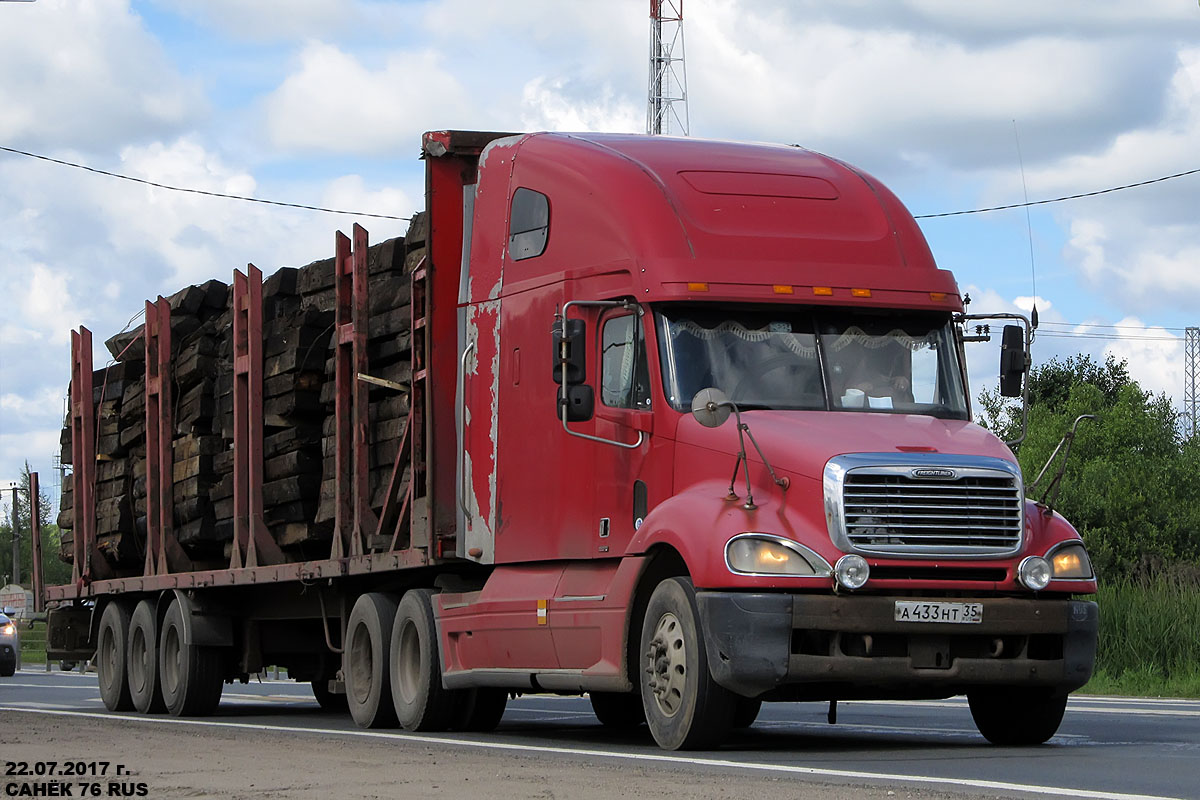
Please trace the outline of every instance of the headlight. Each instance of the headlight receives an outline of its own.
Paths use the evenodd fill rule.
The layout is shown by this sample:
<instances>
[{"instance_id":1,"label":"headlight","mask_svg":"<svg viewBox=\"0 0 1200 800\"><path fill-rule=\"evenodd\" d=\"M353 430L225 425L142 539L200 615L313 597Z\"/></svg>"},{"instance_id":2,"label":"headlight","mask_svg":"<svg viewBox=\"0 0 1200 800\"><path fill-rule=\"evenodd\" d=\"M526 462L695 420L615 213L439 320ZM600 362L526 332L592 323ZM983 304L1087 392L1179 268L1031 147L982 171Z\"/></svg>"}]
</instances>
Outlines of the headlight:
<instances>
[{"instance_id":1,"label":"headlight","mask_svg":"<svg viewBox=\"0 0 1200 800\"><path fill-rule=\"evenodd\" d=\"M1018 578L1024 586L1034 591L1040 591L1046 587L1051 579L1051 567L1049 562L1044 558L1037 556L1029 556L1022 560L1018 567Z\"/></svg>"},{"instance_id":2,"label":"headlight","mask_svg":"<svg viewBox=\"0 0 1200 800\"><path fill-rule=\"evenodd\" d=\"M16 628L13 623L6 623L0 627L0 635L9 636L15 634Z\"/></svg>"},{"instance_id":3,"label":"headlight","mask_svg":"<svg viewBox=\"0 0 1200 800\"><path fill-rule=\"evenodd\" d=\"M730 540L726 549L726 561L730 570L737 573L802 576L829 575L831 570L827 562L814 552L796 543L774 537L756 534L742 534Z\"/></svg>"},{"instance_id":4,"label":"headlight","mask_svg":"<svg viewBox=\"0 0 1200 800\"><path fill-rule=\"evenodd\" d=\"M1095 575L1085 548L1082 543L1073 542L1057 548L1049 557L1052 569L1054 579L1090 579Z\"/></svg>"},{"instance_id":5,"label":"headlight","mask_svg":"<svg viewBox=\"0 0 1200 800\"><path fill-rule=\"evenodd\" d=\"M835 566L835 576L838 583L843 587L850 590L856 590L862 587L868 580L870 571L869 566L865 559L858 555L845 555L838 560Z\"/></svg>"}]
</instances>

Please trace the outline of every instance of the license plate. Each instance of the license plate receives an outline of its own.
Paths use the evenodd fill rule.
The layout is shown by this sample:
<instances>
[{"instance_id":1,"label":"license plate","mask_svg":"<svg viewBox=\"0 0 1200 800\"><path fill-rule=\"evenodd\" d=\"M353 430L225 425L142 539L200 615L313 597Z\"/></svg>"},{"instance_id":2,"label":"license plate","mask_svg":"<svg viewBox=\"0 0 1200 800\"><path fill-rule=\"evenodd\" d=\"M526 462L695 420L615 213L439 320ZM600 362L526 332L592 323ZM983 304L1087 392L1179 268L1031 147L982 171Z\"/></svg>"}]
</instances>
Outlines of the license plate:
<instances>
[{"instance_id":1,"label":"license plate","mask_svg":"<svg viewBox=\"0 0 1200 800\"><path fill-rule=\"evenodd\" d=\"M981 623L983 616L983 603L899 601L895 601L894 620L901 622L974 624Z\"/></svg>"}]
</instances>

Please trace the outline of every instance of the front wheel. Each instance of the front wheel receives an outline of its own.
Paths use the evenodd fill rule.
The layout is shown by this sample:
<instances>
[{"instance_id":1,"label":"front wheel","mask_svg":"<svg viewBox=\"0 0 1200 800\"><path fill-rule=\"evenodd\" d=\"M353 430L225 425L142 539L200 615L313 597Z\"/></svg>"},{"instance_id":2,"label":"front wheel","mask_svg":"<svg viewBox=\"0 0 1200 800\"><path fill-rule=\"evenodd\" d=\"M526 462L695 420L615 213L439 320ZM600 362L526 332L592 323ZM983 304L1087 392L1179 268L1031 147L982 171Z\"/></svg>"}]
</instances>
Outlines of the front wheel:
<instances>
[{"instance_id":1,"label":"front wheel","mask_svg":"<svg viewBox=\"0 0 1200 800\"><path fill-rule=\"evenodd\" d=\"M667 750L696 749L716 746L723 742L732 728L736 707L736 696L716 683L710 673L700 629L694 589L689 579L678 577L665 580L656 587L648 603L641 635L641 695L648 725L657 743Z\"/></svg>"},{"instance_id":2,"label":"front wheel","mask_svg":"<svg viewBox=\"0 0 1200 800\"><path fill-rule=\"evenodd\" d=\"M1046 742L1057 732L1064 715L1067 698L1066 694L1047 689L995 688L968 692L968 703L977 728L988 741L998 745L1037 745Z\"/></svg>"}]
</instances>

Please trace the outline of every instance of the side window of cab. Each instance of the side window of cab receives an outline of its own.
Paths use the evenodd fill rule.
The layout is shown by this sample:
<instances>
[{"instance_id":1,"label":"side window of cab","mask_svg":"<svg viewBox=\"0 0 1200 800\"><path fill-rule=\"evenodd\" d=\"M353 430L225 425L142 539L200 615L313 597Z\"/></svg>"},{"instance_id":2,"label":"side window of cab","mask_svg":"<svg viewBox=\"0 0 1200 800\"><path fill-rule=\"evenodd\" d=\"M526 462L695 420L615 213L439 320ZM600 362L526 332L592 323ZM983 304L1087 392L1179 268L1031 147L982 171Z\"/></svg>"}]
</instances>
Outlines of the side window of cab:
<instances>
[{"instance_id":1,"label":"side window of cab","mask_svg":"<svg viewBox=\"0 0 1200 800\"><path fill-rule=\"evenodd\" d=\"M604 323L601 336L601 402L606 406L618 408L650 409L650 395L649 372L643 329L636 315L626 314L607 319Z\"/></svg>"},{"instance_id":2,"label":"side window of cab","mask_svg":"<svg viewBox=\"0 0 1200 800\"><path fill-rule=\"evenodd\" d=\"M527 188L517 188L513 195L510 213L510 230L508 248L511 259L517 261L540 256L545 250L548 242L549 222L549 203L546 195Z\"/></svg>"}]
</instances>

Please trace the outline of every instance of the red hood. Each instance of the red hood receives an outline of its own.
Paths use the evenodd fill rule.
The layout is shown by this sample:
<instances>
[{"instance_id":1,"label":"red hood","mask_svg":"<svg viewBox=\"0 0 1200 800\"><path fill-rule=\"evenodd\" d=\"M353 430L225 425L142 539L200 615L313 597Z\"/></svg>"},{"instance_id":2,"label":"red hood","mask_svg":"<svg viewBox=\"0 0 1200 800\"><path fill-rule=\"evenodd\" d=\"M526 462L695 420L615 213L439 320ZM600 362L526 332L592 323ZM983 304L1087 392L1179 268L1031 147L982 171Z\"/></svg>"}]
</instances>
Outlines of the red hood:
<instances>
[{"instance_id":1,"label":"red hood","mask_svg":"<svg viewBox=\"0 0 1200 800\"><path fill-rule=\"evenodd\" d=\"M820 481L826 461L837 455L870 452L886 453L909 452L988 456L1016 463L1010 449L991 433L972 422L940 419L928 416L870 413L754 410L741 414L772 467ZM731 454L738 452L737 429L733 417L718 429L705 428L688 415L681 419L676 432L677 442ZM752 444L747 440L746 447L752 461L759 461Z\"/></svg>"}]
</instances>

